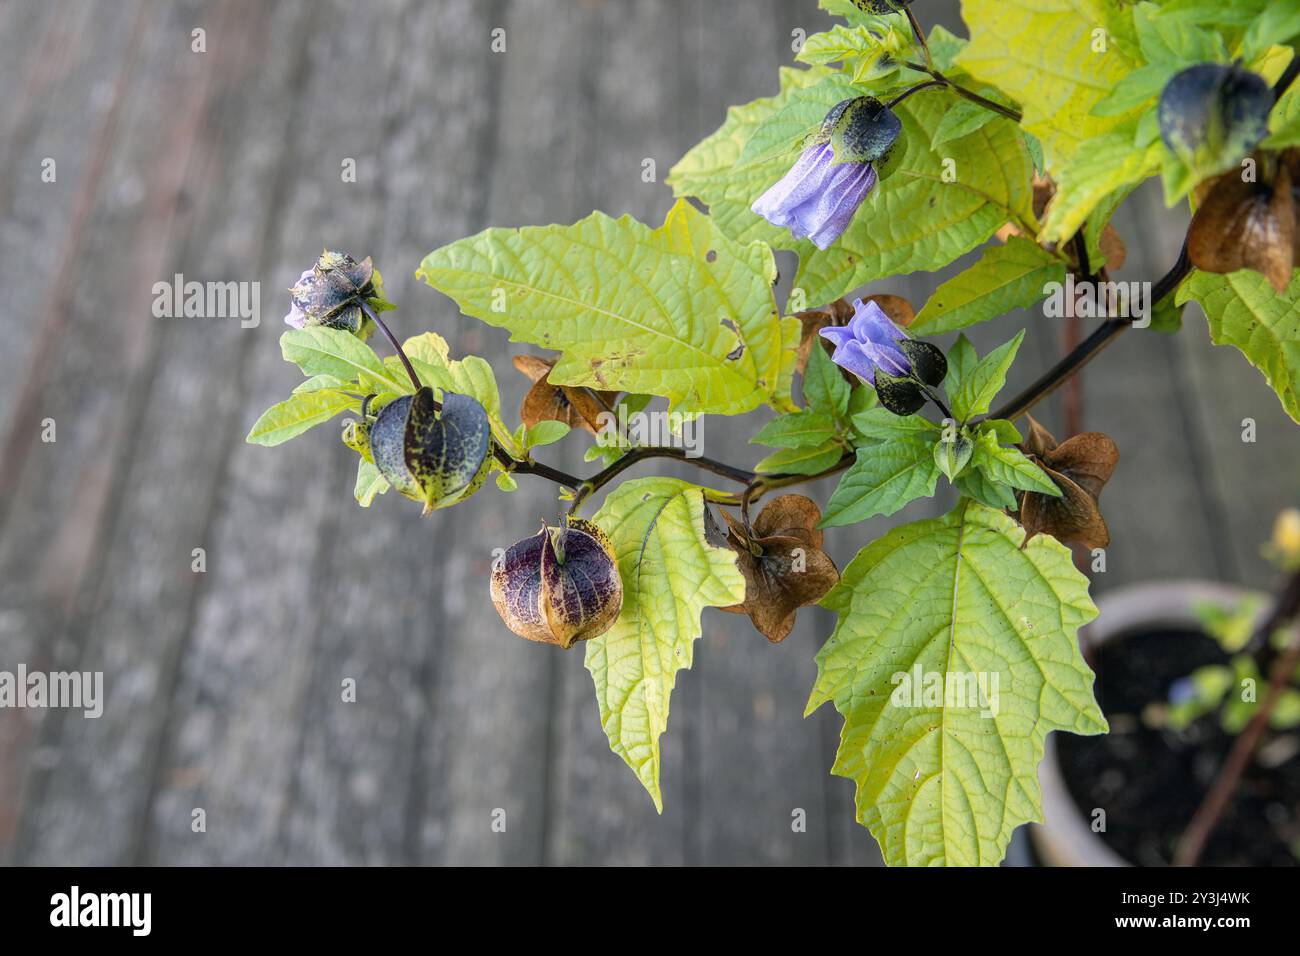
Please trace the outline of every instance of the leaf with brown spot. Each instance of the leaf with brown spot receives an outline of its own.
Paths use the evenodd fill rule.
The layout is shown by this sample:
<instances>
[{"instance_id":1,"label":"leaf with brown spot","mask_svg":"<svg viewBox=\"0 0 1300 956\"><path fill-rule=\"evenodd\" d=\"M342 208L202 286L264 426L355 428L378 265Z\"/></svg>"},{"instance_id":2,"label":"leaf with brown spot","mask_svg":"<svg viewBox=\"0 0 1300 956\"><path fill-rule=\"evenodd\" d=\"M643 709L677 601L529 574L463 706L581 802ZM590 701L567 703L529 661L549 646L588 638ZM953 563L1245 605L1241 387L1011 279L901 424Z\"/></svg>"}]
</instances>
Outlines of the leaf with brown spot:
<instances>
[{"instance_id":1,"label":"leaf with brown spot","mask_svg":"<svg viewBox=\"0 0 1300 956\"><path fill-rule=\"evenodd\" d=\"M780 643L793 629L798 608L816 603L839 581L839 573L830 557L822 551L823 533L817 526L822 515L814 502L803 496L790 494L777 497L765 507L753 524L751 533L724 511L723 516L729 527L727 542L738 554L737 565L746 580L745 602L722 609L729 612L748 614L757 630L774 643Z\"/></svg>"},{"instance_id":2,"label":"leaf with brown spot","mask_svg":"<svg viewBox=\"0 0 1300 956\"><path fill-rule=\"evenodd\" d=\"M1225 274L1247 268L1263 274L1280 295L1289 284L1295 259L1296 230L1292 178L1287 163L1282 163L1272 183L1243 182L1239 171L1232 171L1218 178L1195 213L1188 234L1188 253L1193 265L1206 272Z\"/></svg>"},{"instance_id":3,"label":"leaf with brown spot","mask_svg":"<svg viewBox=\"0 0 1300 956\"><path fill-rule=\"evenodd\" d=\"M1059 498L1031 491L1021 493L1018 519L1026 531L1025 544L1036 534L1046 533L1065 543L1077 542L1090 549L1107 547L1109 540L1109 533L1097 499L1118 463L1119 453L1112 439L1099 432L1081 433L1058 445L1052 435L1030 416L1026 415L1030 429L1021 449L1043 468L1062 492Z\"/></svg>"}]
</instances>

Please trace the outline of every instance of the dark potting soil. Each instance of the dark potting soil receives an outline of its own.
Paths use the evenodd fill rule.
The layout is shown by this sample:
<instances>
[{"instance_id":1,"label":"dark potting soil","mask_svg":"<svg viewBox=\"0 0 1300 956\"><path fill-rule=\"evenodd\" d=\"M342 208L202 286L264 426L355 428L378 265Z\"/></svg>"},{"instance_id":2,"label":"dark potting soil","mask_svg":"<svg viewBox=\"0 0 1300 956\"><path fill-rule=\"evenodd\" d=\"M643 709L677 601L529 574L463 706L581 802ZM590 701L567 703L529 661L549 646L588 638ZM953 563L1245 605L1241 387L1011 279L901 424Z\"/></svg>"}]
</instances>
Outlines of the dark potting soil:
<instances>
[{"instance_id":1,"label":"dark potting soil","mask_svg":"<svg viewBox=\"0 0 1300 956\"><path fill-rule=\"evenodd\" d=\"M1171 683L1201 666L1226 660L1218 643L1201 633L1161 630L1135 633L1116 639L1098 650L1090 662L1097 673L1096 693L1111 728L1109 735L1094 737L1056 734L1056 744L1068 790L1090 821L1093 808L1104 808L1106 829L1100 834L1111 848L1134 864L1148 866L1168 865L1178 840L1223 763L1234 739L1222 730L1216 714L1201 718L1182 733L1151 728L1141 721L1146 704L1167 701ZM1271 767L1253 766L1245 773L1233 805L1226 811L1202 856L1201 865L1298 865L1297 857L1289 847L1300 847L1300 746L1289 745L1274 734L1265 736L1264 749L1276 755Z\"/></svg>"}]
</instances>

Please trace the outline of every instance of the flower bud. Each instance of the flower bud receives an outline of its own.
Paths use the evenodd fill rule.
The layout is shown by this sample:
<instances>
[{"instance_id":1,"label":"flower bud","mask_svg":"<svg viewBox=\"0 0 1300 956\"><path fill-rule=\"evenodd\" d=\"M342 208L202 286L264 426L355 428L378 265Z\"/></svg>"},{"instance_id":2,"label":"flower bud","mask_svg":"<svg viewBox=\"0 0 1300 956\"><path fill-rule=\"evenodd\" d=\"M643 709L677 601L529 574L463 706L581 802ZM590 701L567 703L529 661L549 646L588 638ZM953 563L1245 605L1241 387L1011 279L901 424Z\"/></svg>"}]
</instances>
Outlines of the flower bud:
<instances>
[{"instance_id":1,"label":"flower bud","mask_svg":"<svg viewBox=\"0 0 1300 956\"><path fill-rule=\"evenodd\" d=\"M957 435L950 440L945 438L935 443L934 458L937 465L949 481L953 481L963 472L973 456L974 444L964 427Z\"/></svg>"},{"instance_id":2,"label":"flower bud","mask_svg":"<svg viewBox=\"0 0 1300 956\"><path fill-rule=\"evenodd\" d=\"M569 518L563 528L543 527L539 533L510 547L493 569L489 591L496 610L510 630L526 639L569 648L576 642L603 634L615 623L622 605L623 591L617 563L609 542L599 527L585 519Z\"/></svg>"},{"instance_id":3,"label":"flower bud","mask_svg":"<svg viewBox=\"0 0 1300 956\"><path fill-rule=\"evenodd\" d=\"M924 386L938 386L946 376L947 362L941 350L929 343L912 339L873 301L859 299L854 301L854 313L847 325L822 328L819 334L836 345L832 361L874 386L882 405L895 414L902 416L913 414L925 404L927 396Z\"/></svg>"},{"instance_id":4,"label":"flower bud","mask_svg":"<svg viewBox=\"0 0 1300 956\"><path fill-rule=\"evenodd\" d=\"M1194 172L1203 177L1225 171L1251 152L1268 133L1268 115L1273 105L1273 95L1267 82L1257 74L1239 67L1207 63L1189 67L1173 76L1162 91L1158 105L1158 118L1162 137L1167 147Z\"/></svg>"},{"instance_id":5,"label":"flower bud","mask_svg":"<svg viewBox=\"0 0 1300 956\"><path fill-rule=\"evenodd\" d=\"M485 479L492 460L489 418L482 404L468 396L444 391L440 410L431 388L426 385L413 394L398 397L380 410L369 430L369 446L375 465L386 480L408 498L424 502L426 513L455 503L473 494Z\"/></svg>"},{"instance_id":6,"label":"flower bud","mask_svg":"<svg viewBox=\"0 0 1300 956\"><path fill-rule=\"evenodd\" d=\"M374 269L370 257L358 262L345 253L323 251L315 266L303 272L295 286L291 288L291 310L285 318L285 323L299 329L315 326L321 326L343 330L364 338L369 334L370 324L361 304L366 299L382 303L382 286L378 271Z\"/></svg>"},{"instance_id":7,"label":"flower bud","mask_svg":"<svg viewBox=\"0 0 1300 956\"><path fill-rule=\"evenodd\" d=\"M754 202L750 209L778 227L789 229L796 240L806 238L820 249L827 249L841 236L878 180L875 162L886 162L901 132L901 120L873 97L862 96L845 100L832 107L790 170Z\"/></svg>"}]
</instances>

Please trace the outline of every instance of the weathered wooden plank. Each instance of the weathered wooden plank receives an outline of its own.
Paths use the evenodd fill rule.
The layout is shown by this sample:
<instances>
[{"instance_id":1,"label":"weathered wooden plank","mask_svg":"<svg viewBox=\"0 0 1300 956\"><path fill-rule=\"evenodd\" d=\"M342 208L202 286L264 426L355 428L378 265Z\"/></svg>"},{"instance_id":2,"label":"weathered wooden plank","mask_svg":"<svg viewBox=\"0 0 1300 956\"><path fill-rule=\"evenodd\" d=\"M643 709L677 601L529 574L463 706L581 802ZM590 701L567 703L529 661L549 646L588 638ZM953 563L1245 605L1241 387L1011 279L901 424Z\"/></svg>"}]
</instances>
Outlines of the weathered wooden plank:
<instances>
[{"instance_id":1,"label":"weathered wooden plank","mask_svg":"<svg viewBox=\"0 0 1300 956\"><path fill-rule=\"evenodd\" d=\"M418 505L390 493L367 511L352 505L344 489L332 489L338 527L322 565L321 620L312 655L312 673L303 706L302 736L291 800L285 812L285 860L309 864L412 863L423 858L420 815L427 789L441 787L442 779L425 780L421 760L438 702L434 678L455 642L489 640L479 627L440 627L444 593L465 583L449 566L462 562L479 574L487 549L477 525L501 503L490 481L478 499L424 520ZM490 181L482 175L491 158L465 144L481 144L496 133L493 103L481 103L502 63L487 47L493 21L490 6L468 0L443 0L435 5L418 5L403 15L394 74L375 106L392 132L360 160L360 174L376 183L371 201L382 213L371 246L385 275L385 291L401 308L388 316L405 336L431 328L450 335L449 307L413 278L416 264L434 246L478 230ZM451 729L435 739L453 748L463 716L444 709L436 718ZM313 453L320 457L352 457L327 439L315 438ZM487 696L464 704L470 710L504 711L507 700ZM339 686L348 677L356 682L356 703L343 703ZM498 627L489 641L504 643L514 638ZM486 603L485 592L470 586L471 599Z\"/></svg>"},{"instance_id":2,"label":"weathered wooden plank","mask_svg":"<svg viewBox=\"0 0 1300 956\"><path fill-rule=\"evenodd\" d=\"M687 53L680 43L690 24L681 4L650 5L619 2L592 8L583 27L593 39L580 83L586 120L571 125L574 171L571 181L559 162L553 175L564 179L568 206L561 218L571 222L598 207L612 215L627 213L656 226L671 205L671 193L661 182L682 149L677 134L682 103L677 82ZM549 803L545 848L547 863L677 864L688 860L686 832L691 825L687 796L691 774L688 730L695 718L690 709L692 675L681 674L673 694L669 730L663 739L661 779L666 809L661 817L632 773L610 749L602 729L591 677L583 665L584 650L579 649L555 656ZM576 474L589 474L599 466L582 462L583 438L572 436L563 449L563 467ZM643 182L643 161L655 162L655 182ZM643 465L629 477L665 472L652 465ZM583 506L587 516L598 510L602 495ZM673 469L672 473L695 479L698 473ZM547 43L562 44L563 34L551 34Z\"/></svg>"},{"instance_id":3,"label":"weathered wooden plank","mask_svg":"<svg viewBox=\"0 0 1300 956\"><path fill-rule=\"evenodd\" d=\"M283 39L292 85L258 112L268 116L293 115L284 170L290 178L283 203L265 211L274 225L258 272L264 279L266 318L244 366L231 446L226 455L218 512L206 536L210 568L195 611L160 759L144 857L151 862L278 862L284 859L283 826L292 810L294 771L303 746L307 703L317 696L340 701L340 681L314 671L314 654L327 623L323 598L331 592L334 548L349 501L355 464L330 438L331 427L272 451L241 443L247 427L267 405L283 397L301 377L281 361L276 343L286 288L323 247L384 253L371 245L381 226L383 192L376 170L363 174L389 130L389 117L380 105L395 73L406 4L364 9L340 3L296 7L308 17ZM357 183L341 182L341 161L347 155L359 160ZM192 833L191 811L199 806L207 812L207 833ZM306 42L305 63L292 55Z\"/></svg>"},{"instance_id":4,"label":"weathered wooden plank","mask_svg":"<svg viewBox=\"0 0 1300 956\"><path fill-rule=\"evenodd\" d=\"M82 650L75 623L66 629L64 619L102 547L104 530L113 513L115 494L134 436L139 384L147 379L154 320L150 312L149 284L160 268L169 226L177 212L183 173L194 143L193 118L170 123L167 111L204 112L198 58L189 53L188 30L169 18L154 21L133 17L132 35L105 95L110 99L100 130L89 146L90 158L34 332L37 344L16 405L6 446L4 537L0 549L0 566L5 569L0 605L32 609L45 623L31 652L43 666L68 667L76 663ZM40 443L33 434L44 416L56 422L58 442ZM110 190L108 183L142 182L151 178L156 190L146 201L143 190ZM52 710L41 734L48 741L56 739L65 714ZM194 19L197 4L173 7L173 17ZM120 250L115 258L94 253L107 247Z\"/></svg>"},{"instance_id":5,"label":"weathered wooden plank","mask_svg":"<svg viewBox=\"0 0 1300 956\"><path fill-rule=\"evenodd\" d=\"M13 93L0 115L0 165L12 173L0 179L0 255L24 281L12 284L5 309L0 310L0 333L8 344L0 353L0 427L9 433L0 462L0 472L16 477L22 460L18 450L36 445L42 416L29 410L15 416L15 399L29 377L41 319L50 320L42 305L54 292L55 277L69 245L80 242L72 233L83 226L102 171L91 159L98 152L84 144L106 144L111 138L114 105L120 112L121 90L111 93L129 75L135 60L132 44L138 33L136 19L85 6L65 10L52 4L5 6L0 34L0 83ZM39 735L42 712L6 710L0 714L0 859L7 857L18 821L21 792L29 764L49 759L49 751L33 750ZM33 668L45 667L53 651L46 638L61 622L62 615L16 588L0 595L0 668L11 669L21 662ZM42 161L55 157L55 182L42 182ZM55 114L39 107L52 100L76 104ZM4 504L0 501L0 524L3 528Z\"/></svg>"},{"instance_id":6,"label":"weathered wooden plank","mask_svg":"<svg viewBox=\"0 0 1300 956\"><path fill-rule=\"evenodd\" d=\"M238 318L152 319L145 370L125 393L132 429L102 554L97 555L69 636L80 651L80 667L104 671L107 697L104 716L96 721L65 720L55 744L58 764L33 786L23 839L26 858L55 862L127 862L135 856L150 796L156 754L196 593L204 576L192 571L192 549L206 546L205 535L230 444L242 436L243 422L237 422L239 367L255 333L241 328ZM197 106L190 154L167 150L174 189L192 197L191 216L168 229L166 221L145 220L163 234L146 243L133 267L133 295L178 272L200 280L256 277L256 257L266 226L267 185L282 152L279 118L253 110L258 88L243 84L237 94L220 85L239 76L274 41L290 51L302 20L289 8L267 21L247 5L180 18L168 30L188 46L191 26L200 22L208 31L208 50L188 85L204 91L198 102L183 86L175 91L181 102ZM288 82L292 58L283 58L265 76L267 89ZM147 165L131 173L167 190L167 180L151 174ZM164 112L173 107L153 92L153 110Z\"/></svg>"},{"instance_id":7,"label":"weathered wooden plank","mask_svg":"<svg viewBox=\"0 0 1300 956\"><path fill-rule=\"evenodd\" d=\"M692 678L700 682L699 725L690 741L695 750L691 771L698 776L698 806L692 809L696 859L711 864L817 864L827 860L827 822L824 811L829 768L820 760L818 722L801 719L815 670L812 660L816 611L800 611L796 631L779 646L772 646L745 617L708 611ZM742 102L774 91L777 67L793 60L791 31L797 26L811 33L830 21L804 4L782 3L765 16L754 16L752 4L728 3L695 7L682 44L691 69L684 72L694 90L689 94L699 101L701 115L684 114L685 149L714 130L732 102ZM747 442L752 426L737 428L723 418L705 420L705 454L752 466L766 451Z\"/></svg>"},{"instance_id":8,"label":"weathered wooden plank","mask_svg":"<svg viewBox=\"0 0 1300 956\"><path fill-rule=\"evenodd\" d=\"M441 641L431 680L434 720L425 734L421 753L420 862L471 863L539 863L546 859L547 830L558 805L548 781L569 738L554 717L560 671L581 667L581 650L569 654L519 639L505 629L486 596L493 548L506 548L562 514L554 486L538 478L522 477L519 491L503 497L493 488L440 519L440 538L457 546L438 550L435 592L439 606L433 625ZM581 216L578 199L596 129L587 109L595 76L590 60L598 47L592 12L587 6L517 2L490 9L487 28L504 30L505 53L492 53L487 29L466 37L466 48L486 60L491 81L480 94L482 109L493 109L491 128L477 145L488 190L485 201L458 234L440 234L427 248L484 227L573 221ZM435 309L443 326L456 330L456 348L489 356L501 384L504 412L513 423L525 383L511 365L505 335L457 313L450 300L426 289L414 294ZM567 463L547 448L538 457L562 467Z\"/></svg>"}]
</instances>

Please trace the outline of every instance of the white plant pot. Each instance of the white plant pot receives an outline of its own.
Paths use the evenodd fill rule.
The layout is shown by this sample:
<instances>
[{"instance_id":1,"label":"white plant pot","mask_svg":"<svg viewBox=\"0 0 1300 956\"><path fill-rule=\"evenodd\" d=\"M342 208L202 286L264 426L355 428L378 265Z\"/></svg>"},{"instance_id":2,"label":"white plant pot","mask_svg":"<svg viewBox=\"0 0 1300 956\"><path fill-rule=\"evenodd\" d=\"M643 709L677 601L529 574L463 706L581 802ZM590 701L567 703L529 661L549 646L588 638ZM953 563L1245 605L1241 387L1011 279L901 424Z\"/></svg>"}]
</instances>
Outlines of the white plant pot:
<instances>
[{"instance_id":1,"label":"white plant pot","mask_svg":"<svg viewBox=\"0 0 1300 956\"><path fill-rule=\"evenodd\" d=\"M1172 627L1197 629L1201 626L1193 608L1200 603L1234 604L1253 592L1213 581L1177 580L1128 587L1104 594L1098 599L1099 617L1079 633L1085 652L1135 632ZM1029 826L1034 846L1044 864L1054 866L1127 866L1132 865L1114 851L1091 828L1091 815L1077 805L1067 787L1059 762L1055 742L1056 732L1048 736L1039 774L1045 823Z\"/></svg>"}]
</instances>

